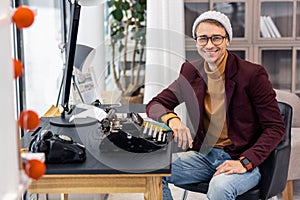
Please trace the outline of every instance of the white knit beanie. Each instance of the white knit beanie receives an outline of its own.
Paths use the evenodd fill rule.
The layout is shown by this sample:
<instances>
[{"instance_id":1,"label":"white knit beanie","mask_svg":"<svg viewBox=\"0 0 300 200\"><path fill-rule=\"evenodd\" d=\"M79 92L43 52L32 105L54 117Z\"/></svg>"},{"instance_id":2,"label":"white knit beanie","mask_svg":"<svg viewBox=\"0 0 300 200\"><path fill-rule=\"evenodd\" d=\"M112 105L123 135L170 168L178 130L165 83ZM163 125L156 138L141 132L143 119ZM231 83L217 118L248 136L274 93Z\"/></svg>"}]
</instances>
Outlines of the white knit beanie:
<instances>
[{"instance_id":1,"label":"white knit beanie","mask_svg":"<svg viewBox=\"0 0 300 200\"><path fill-rule=\"evenodd\" d=\"M209 19L215 20L222 24L226 31L229 37L230 42L232 39L232 35L233 35L232 31L232 27L230 21L228 17L222 13L217 11L207 11L203 13L194 21L194 23L192 29L192 35L195 39L196 35L196 29L199 24L203 21Z\"/></svg>"}]
</instances>

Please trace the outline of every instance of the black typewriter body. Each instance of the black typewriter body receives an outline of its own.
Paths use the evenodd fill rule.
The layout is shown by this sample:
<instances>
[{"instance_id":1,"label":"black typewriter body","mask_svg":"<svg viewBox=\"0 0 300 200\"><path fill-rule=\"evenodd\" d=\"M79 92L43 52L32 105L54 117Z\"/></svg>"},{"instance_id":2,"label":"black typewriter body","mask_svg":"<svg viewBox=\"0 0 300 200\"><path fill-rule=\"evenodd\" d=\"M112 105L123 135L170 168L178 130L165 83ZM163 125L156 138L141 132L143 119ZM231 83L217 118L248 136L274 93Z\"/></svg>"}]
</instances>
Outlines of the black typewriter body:
<instances>
[{"instance_id":1,"label":"black typewriter body","mask_svg":"<svg viewBox=\"0 0 300 200\"><path fill-rule=\"evenodd\" d=\"M116 111L108 111L108 117L101 121L102 141L100 144L100 151L117 151L124 150L129 152L138 153L147 153L155 151L162 149L163 151L166 147L173 138L173 131L167 126L157 122L150 120L149 121L145 120L137 113L133 112L119 115L114 113Z\"/></svg>"}]
</instances>

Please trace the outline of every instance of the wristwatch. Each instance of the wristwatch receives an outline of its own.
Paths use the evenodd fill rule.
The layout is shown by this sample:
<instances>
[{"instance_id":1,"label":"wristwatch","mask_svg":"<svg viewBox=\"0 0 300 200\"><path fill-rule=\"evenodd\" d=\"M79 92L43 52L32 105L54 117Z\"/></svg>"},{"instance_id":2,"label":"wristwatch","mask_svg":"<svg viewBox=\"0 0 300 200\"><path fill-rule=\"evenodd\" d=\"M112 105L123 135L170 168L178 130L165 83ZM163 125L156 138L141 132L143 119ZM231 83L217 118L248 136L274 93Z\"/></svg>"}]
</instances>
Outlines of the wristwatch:
<instances>
[{"instance_id":1,"label":"wristwatch","mask_svg":"<svg viewBox=\"0 0 300 200\"><path fill-rule=\"evenodd\" d=\"M253 168L251 161L245 157L240 157L239 160L244 167L245 167L247 171L251 171Z\"/></svg>"}]
</instances>

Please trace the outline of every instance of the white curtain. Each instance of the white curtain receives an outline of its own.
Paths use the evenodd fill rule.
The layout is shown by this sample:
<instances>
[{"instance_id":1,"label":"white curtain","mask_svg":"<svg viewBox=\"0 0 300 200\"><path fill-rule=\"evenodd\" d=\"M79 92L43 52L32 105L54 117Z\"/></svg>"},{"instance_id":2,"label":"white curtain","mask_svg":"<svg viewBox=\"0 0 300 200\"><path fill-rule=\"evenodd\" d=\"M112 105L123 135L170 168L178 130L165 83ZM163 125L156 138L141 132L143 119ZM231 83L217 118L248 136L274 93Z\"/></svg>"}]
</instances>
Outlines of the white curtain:
<instances>
[{"instance_id":1,"label":"white curtain","mask_svg":"<svg viewBox=\"0 0 300 200\"><path fill-rule=\"evenodd\" d=\"M185 59L185 46L184 23L184 0L151 0L147 2L147 30L146 67L145 88L144 99L144 103L148 103L151 99L174 80L178 77L180 68ZM181 118L185 119L185 113L182 106L175 110L181 115Z\"/></svg>"},{"instance_id":2,"label":"white curtain","mask_svg":"<svg viewBox=\"0 0 300 200\"><path fill-rule=\"evenodd\" d=\"M183 0L152 0L147 2L147 37L146 60L146 69L145 92L144 102L147 103L154 96L174 80L178 75L179 70L185 56L184 45L184 4Z\"/></svg>"}]
</instances>

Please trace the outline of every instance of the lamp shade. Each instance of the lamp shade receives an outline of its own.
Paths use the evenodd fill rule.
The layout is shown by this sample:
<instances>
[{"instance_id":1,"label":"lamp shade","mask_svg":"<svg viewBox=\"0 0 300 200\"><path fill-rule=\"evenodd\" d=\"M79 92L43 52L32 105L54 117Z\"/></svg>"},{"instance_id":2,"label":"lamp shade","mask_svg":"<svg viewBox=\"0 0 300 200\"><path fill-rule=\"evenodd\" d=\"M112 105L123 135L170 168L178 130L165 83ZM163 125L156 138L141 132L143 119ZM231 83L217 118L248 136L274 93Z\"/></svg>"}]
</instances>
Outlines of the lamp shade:
<instances>
[{"instance_id":1,"label":"lamp shade","mask_svg":"<svg viewBox=\"0 0 300 200\"><path fill-rule=\"evenodd\" d=\"M81 71L86 67L83 66L89 66L93 60L93 59L95 55L95 50L92 48L88 46L80 44L77 44L76 47L74 63L74 67Z\"/></svg>"}]
</instances>

